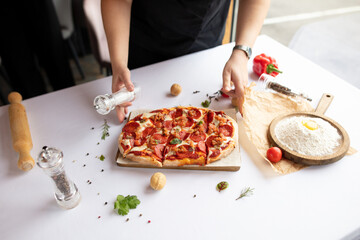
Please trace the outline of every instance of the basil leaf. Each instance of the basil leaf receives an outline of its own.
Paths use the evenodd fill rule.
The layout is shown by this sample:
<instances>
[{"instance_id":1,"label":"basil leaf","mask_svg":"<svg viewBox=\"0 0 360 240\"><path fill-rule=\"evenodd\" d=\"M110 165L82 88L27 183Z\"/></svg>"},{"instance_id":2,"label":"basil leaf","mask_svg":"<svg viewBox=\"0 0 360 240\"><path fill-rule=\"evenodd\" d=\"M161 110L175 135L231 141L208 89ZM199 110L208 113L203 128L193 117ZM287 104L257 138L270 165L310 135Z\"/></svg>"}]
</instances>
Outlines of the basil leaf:
<instances>
[{"instance_id":1,"label":"basil leaf","mask_svg":"<svg viewBox=\"0 0 360 240\"><path fill-rule=\"evenodd\" d=\"M171 140L170 143L171 144L179 144L183 141L179 140L181 139L175 138Z\"/></svg>"}]
</instances>

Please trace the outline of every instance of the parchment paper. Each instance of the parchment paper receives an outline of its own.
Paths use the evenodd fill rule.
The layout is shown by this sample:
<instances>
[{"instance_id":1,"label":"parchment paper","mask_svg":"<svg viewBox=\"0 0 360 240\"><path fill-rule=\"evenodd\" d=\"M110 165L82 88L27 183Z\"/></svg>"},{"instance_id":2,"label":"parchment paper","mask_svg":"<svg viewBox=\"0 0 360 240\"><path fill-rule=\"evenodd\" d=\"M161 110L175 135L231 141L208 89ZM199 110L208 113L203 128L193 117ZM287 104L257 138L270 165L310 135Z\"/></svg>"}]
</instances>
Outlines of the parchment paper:
<instances>
[{"instance_id":1,"label":"parchment paper","mask_svg":"<svg viewBox=\"0 0 360 240\"><path fill-rule=\"evenodd\" d=\"M245 131L249 139L255 146L262 157L270 164L274 171L280 174L286 174L294 172L306 167L305 165L295 163L289 160L283 158L282 160L277 163L270 162L266 157L266 153L270 145L267 135L268 128L272 120L279 115L289 113L301 111L315 111L308 101L301 99L294 99L282 94L280 94L269 92L252 90L254 83L248 88L246 89L245 100L243 107L243 120Z\"/></svg>"},{"instance_id":2,"label":"parchment paper","mask_svg":"<svg viewBox=\"0 0 360 240\"><path fill-rule=\"evenodd\" d=\"M267 136L268 128L272 120L279 115L284 114L301 111L314 111L314 109L308 101L301 98L295 99L282 94L262 91L256 91L252 89L256 83L252 83L246 90L245 101L243 107L243 122L245 131L249 139L255 146L260 155L269 163L274 171L280 174L286 174L294 172L306 167L306 165L298 164L284 158L277 163L270 162L266 157L266 153L269 147L271 147ZM352 155L358 151L351 147L350 148L346 155Z\"/></svg>"}]
</instances>

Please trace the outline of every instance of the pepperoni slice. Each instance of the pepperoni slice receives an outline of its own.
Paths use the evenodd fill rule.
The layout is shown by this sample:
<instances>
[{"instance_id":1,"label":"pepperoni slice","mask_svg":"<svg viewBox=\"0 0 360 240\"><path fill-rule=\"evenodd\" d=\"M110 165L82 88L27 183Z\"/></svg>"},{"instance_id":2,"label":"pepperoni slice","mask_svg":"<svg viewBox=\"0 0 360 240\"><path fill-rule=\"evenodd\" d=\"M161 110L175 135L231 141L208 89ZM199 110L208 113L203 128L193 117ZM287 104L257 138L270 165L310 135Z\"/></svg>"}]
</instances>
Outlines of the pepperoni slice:
<instances>
[{"instance_id":1,"label":"pepperoni slice","mask_svg":"<svg viewBox=\"0 0 360 240\"><path fill-rule=\"evenodd\" d=\"M197 119L201 117L201 113L200 110L194 108L188 111L188 116L194 119Z\"/></svg>"},{"instance_id":2,"label":"pepperoni slice","mask_svg":"<svg viewBox=\"0 0 360 240\"><path fill-rule=\"evenodd\" d=\"M193 125L194 121L192 118L188 117L187 120L186 125L185 123L185 127L191 127Z\"/></svg>"},{"instance_id":3,"label":"pepperoni slice","mask_svg":"<svg viewBox=\"0 0 360 240\"><path fill-rule=\"evenodd\" d=\"M155 155L161 159L163 159L163 153L165 146L166 145L160 144L159 144L154 147L154 151Z\"/></svg>"},{"instance_id":4,"label":"pepperoni slice","mask_svg":"<svg viewBox=\"0 0 360 240\"><path fill-rule=\"evenodd\" d=\"M213 158L214 158L220 155L220 150L218 149L211 149L212 152L210 156L208 157Z\"/></svg>"},{"instance_id":5,"label":"pepperoni slice","mask_svg":"<svg viewBox=\"0 0 360 240\"><path fill-rule=\"evenodd\" d=\"M135 131L140 125L139 123L132 121L130 122L128 122L123 128L123 132L135 132Z\"/></svg>"},{"instance_id":6,"label":"pepperoni slice","mask_svg":"<svg viewBox=\"0 0 360 240\"><path fill-rule=\"evenodd\" d=\"M215 113L214 112L210 110L207 115L207 124L211 123L213 120Z\"/></svg>"},{"instance_id":7,"label":"pepperoni slice","mask_svg":"<svg viewBox=\"0 0 360 240\"><path fill-rule=\"evenodd\" d=\"M182 147L183 147L187 150L183 152L177 152L176 155L178 158L196 158L200 157L198 155L191 146L187 145L183 145Z\"/></svg>"},{"instance_id":8,"label":"pepperoni slice","mask_svg":"<svg viewBox=\"0 0 360 240\"><path fill-rule=\"evenodd\" d=\"M179 132L180 140L184 140L188 138L189 136L191 134L183 130L182 130Z\"/></svg>"},{"instance_id":9,"label":"pepperoni slice","mask_svg":"<svg viewBox=\"0 0 360 240\"><path fill-rule=\"evenodd\" d=\"M170 150L170 146L166 146L164 149L163 155L166 156L167 154Z\"/></svg>"},{"instance_id":10,"label":"pepperoni slice","mask_svg":"<svg viewBox=\"0 0 360 240\"><path fill-rule=\"evenodd\" d=\"M140 121L143 115L144 114L141 114L132 119L132 121Z\"/></svg>"},{"instance_id":11,"label":"pepperoni slice","mask_svg":"<svg viewBox=\"0 0 360 240\"><path fill-rule=\"evenodd\" d=\"M224 126L220 126L219 128L220 134L221 132L224 136L228 137L231 137L233 133L233 127L229 125L222 125Z\"/></svg>"},{"instance_id":12,"label":"pepperoni slice","mask_svg":"<svg viewBox=\"0 0 360 240\"><path fill-rule=\"evenodd\" d=\"M215 135L211 136L206 140L206 145L209 147L213 147L212 141L214 141L212 140L218 136L213 136Z\"/></svg>"},{"instance_id":13,"label":"pepperoni slice","mask_svg":"<svg viewBox=\"0 0 360 240\"><path fill-rule=\"evenodd\" d=\"M192 133L190 137L190 139L194 141L195 142L204 141L206 138L206 134L204 132L200 132L198 131L193 133Z\"/></svg>"},{"instance_id":14,"label":"pepperoni slice","mask_svg":"<svg viewBox=\"0 0 360 240\"><path fill-rule=\"evenodd\" d=\"M206 153L206 146L204 141L199 141L197 146L198 150L200 150L202 152Z\"/></svg>"},{"instance_id":15,"label":"pepperoni slice","mask_svg":"<svg viewBox=\"0 0 360 240\"><path fill-rule=\"evenodd\" d=\"M164 129L165 128L169 130L173 129L172 128L172 121L171 120L167 120L163 122Z\"/></svg>"},{"instance_id":16,"label":"pepperoni slice","mask_svg":"<svg viewBox=\"0 0 360 240\"><path fill-rule=\"evenodd\" d=\"M148 127L144 129L142 133L142 138L146 138L147 136L151 136L154 132L155 134L156 129L152 127Z\"/></svg>"},{"instance_id":17,"label":"pepperoni slice","mask_svg":"<svg viewBox=\"0 0 360 240\"><path fill-rule=\"evenodd\" d=\"M176 118L182 116L183 111L181 110L183 109L177 108L178 109L174 110L171 112L170 113L171 118L175 119Z\"/></svg>"},{"instance_id":18,"label":"pepperoni slice","mask_svg":"<svg viewBox=\"0 0 360 240\"><path fill-rule=\"evenodd\" d=\"M167 137L160 134L154 134L153 136L152 134L152 139L154 140L159 144L165 144L167 141Z\"/></svg>"}]
</instances>

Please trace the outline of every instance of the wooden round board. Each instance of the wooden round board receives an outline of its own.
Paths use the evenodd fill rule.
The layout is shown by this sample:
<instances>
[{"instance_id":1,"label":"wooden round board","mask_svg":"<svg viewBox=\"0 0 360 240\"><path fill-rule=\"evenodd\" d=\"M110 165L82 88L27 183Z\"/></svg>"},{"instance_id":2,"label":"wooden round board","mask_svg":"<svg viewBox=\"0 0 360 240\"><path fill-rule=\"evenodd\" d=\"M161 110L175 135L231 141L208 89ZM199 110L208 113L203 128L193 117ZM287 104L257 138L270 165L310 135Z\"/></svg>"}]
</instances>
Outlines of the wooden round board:
<instances>
[{"instance_id":1,"label":"wooden round board","mask_svg":"<svg viewBox=\"0 0 360 240\"><path fill-rule=\"evenodd\" d=\"M273 120L269 126L268 132L268 136L270 143L278 147L282 150L284 158L291 160L297 163L308 165L323 165L332 163L337 161L344 157L348 150L350 146L350 140L348 135L344 128L339 124L333 120L323 115L329 106L333 98L333 96L329 94L323 94L321 99L315 112L297 112L289 114L284 114L277 117ZM293 116L302 116L320 118L329 123L338 130L338 132L341 136L340 145L335 149L333 154L324 156L309 156L301 154L290 149L282 144L276 136L275 132L275 128L278 123L284 119Z\"/></svg>"}]
</instances>

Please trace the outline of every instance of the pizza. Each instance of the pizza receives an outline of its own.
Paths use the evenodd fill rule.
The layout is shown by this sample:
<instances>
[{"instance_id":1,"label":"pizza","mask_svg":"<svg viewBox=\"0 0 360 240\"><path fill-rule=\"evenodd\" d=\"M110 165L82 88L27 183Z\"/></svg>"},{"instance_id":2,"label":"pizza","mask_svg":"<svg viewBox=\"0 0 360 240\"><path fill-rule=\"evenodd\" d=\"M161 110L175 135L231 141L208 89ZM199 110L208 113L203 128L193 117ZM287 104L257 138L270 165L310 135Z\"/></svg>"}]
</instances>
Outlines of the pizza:
<instances>
[{"instance_id":1,"label":"pizza","mask_svg":"<svg viewBox=\"0 0 360 240\"><path fill-rule=\"evenodd\" d=\"M120 135L118 142L120 152L123 157L143 164L159 167L166 166L201 165L205 165L224 158L230 154L235 147L238 126L236 122L222 111L214 111L206 108L188 107L175 107L173 108L165 108L156 110L138 115L125 124Z\"/></svg>"}]
</instances>

